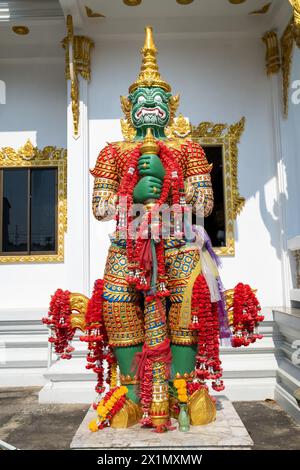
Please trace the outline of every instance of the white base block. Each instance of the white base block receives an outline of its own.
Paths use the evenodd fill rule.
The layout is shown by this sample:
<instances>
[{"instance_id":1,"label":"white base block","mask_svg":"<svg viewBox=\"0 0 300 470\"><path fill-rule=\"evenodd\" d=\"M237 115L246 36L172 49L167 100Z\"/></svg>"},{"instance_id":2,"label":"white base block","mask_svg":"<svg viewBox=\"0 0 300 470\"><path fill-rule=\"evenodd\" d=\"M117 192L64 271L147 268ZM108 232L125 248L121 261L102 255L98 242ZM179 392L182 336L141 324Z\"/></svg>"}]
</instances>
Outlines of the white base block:
<instances>
[{"instance_id":1,"label":"white base block","mask_svg":"<svg viewBox=\"0 0 300 470\"><path fill-rule=\"evenodd\" d=\"M292 289L290 292L290 297L292 301L300 302L300 289Z\"/></svg>"},{"instance_id":2,"label":"white base block","mask_svg":"<svg viewBox=\"0 0 300 470\"><path fill-rule=\"evenodd\" d=\"M275 393L275 399L282 408L288 413L292 416L297 423L300 423L300 409L294 397L290 394L282 387L278 384L276 384Z\"/></svg>"},{"instance_id":3,"label":"white base block","mask_svg":"<svg viewBox=\"0 0 300 470\"><path fill-rule=\"evenodd\" d=\"M39 395L39 403L45 403L86 404L90 404L94 401L96 394L95 389L96 381L94 382L90 381L86 382L73 382L56 382L48 383L40 390Z\"/></svg>"},{"instance_id":4,"label":"white base block","mask_svg":"<svg viewBox=\"0 0 300 470\"><path fill-rule=\"evenodd\" d=\"M41 386L45 385L47 381L44 376L45 368L24 368L20 369L14 368L8 369L0 369L0 388L17 387L22 387Z\"/></svg>"},{"instance_id":5,"label":"white base block","mask_svg":"<svg viewBox=\"0 0 300 470\"><path fill-rule=\"evenodd\" d=\"M275 377L255 378L231 379L225 379L224 383L225 385L225 389L223 393L226 397L232 401L261 401L267 399L274 399L274 393L276 380ZM217 396L216 392L213 393Z\"/></svg>"},{"instance_id":6,"label":"white base block","mask_svg":"<svg viewBox=\"0 0 300 470\"><path fill-rule=\"evenodd\" d=\"M216 419L213 423L202 426L191 426L190 431L185 433L181 432L177 429L171 432L158 434L153 432L148 428L141 428L140 424L124 429L105 428L104 430L93 433L89 431L88 426L89 422L95 418L96 414L94 410L90 409L82 422L73 439L70 447L73 449L107 449L118 448L183 449L212 449L216 450L231 449L242 450L251 449L253 442L237 413L230 401L224 397L219 397L217 405L217 415ZM177 420L172 420L174 425L178 427Z\"/></svg>"}]
</instances>

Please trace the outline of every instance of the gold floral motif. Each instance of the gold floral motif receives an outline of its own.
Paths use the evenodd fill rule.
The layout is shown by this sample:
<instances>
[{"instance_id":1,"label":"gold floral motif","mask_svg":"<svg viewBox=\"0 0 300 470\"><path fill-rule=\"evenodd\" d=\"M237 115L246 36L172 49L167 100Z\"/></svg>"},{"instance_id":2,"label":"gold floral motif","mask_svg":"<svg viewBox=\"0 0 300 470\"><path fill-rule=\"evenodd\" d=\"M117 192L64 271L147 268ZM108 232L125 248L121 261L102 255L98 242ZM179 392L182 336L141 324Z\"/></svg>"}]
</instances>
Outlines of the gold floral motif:
<instances>
[{"instance_id":1,"label":"gold floral motif","mask_svg":"<svg viewBox=\"0 0 300 470\"><path fill-rule=\"evenodd\" d=\"M293 30L294 38L298 47L300 47L300 0L289 0L292 6L294 11L294 15Z\"/></svg>"},{"instance_id":2,"label":"gold floral motif","mask_svg":"<svg viewBox=\"0 0 300 470\"><path fill-rule=\"evenodd\" d=\"M168 138L180 138L182 139L188 137L188 135L192 132L192 128L190 123L188 119L186 118L180 113L178 117L173 119L173 120L172 124L167 127L166 131L165 131Z\"/></svg>"},{"instance_id":3,"label":"gold floral motif","mask_svg":"<svg viewBox=\"0 0 300 470\"><path fill-rule=\"evenodd\" d=\"M287 119L288 114L289 104L289 95L290 79L292 64L292 58L294 45L293 26L293 20L291 20L285 30L282 36L281 41L282 70L283 80L283 109L284 115Z\"/></svg>"},{"instance_id":4,"label":"gold floral motif","mask_svg":"<svg viewBox=\"0 0 300 470\"><path fill-rule=\"evenodd\" d=\"M34 147L29 138L23 147L17 150L10 147L0 148L0 168L33 167L56 167L58 172L58 188L57 211L57 254L33 255L22 255L0 256L0 263L41 263L64 262L64 235L67 230L67 149L59 149L53 146L48 146L41 150Z\"/></svg>"},{"instance_id":5,"label":"gold floral motif","mask_svg":"<svg viewBox=\"0 0 300 470\"><path fill-rule=\"evenodd\" d=\"M71 324L72 328L79 329L83 332L85 331L86 323L85 319L89 300L85 295L78 293L70 293L70 310L72 311L71 318Z\"/></svg>"}]
</instances>

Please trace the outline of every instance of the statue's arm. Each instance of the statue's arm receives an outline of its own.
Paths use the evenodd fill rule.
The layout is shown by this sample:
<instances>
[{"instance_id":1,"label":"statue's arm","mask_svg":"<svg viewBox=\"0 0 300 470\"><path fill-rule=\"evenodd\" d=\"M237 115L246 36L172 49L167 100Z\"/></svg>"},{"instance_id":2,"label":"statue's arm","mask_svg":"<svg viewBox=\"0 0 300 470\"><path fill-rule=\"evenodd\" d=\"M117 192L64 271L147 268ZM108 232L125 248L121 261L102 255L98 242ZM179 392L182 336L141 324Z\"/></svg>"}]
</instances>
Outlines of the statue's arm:
<instances>
[{"instance_id":1,"label":"statue's arm","mask_svg":"<svg viewBox=\"0 0 300 470\"><path fill-rule=\"evenodd\" d=\"M100 153L97 159L95 167L90 173L95 177L94 182L92 202L93 213L96 219L102 221L108 221L114 218L116 211L117 193L119 185L119 180L117 172L117 166L116 161L117 149L112 145L107 145Z\"/></svg>"},{"instance_id":2,"label":"statue's arm","mask_svg":"<svg viewBox=\"0 0 300 470\"><path fill-rule=\"evenodd\" d=\"M186 201L193 206L193 212L199 211L201 213L206 217L210 215L214 206L214 199L210 173L213 166L208 163L204 150L198 143L190 142L185 147L185 183Z\"/></svg>"}]
</instances>

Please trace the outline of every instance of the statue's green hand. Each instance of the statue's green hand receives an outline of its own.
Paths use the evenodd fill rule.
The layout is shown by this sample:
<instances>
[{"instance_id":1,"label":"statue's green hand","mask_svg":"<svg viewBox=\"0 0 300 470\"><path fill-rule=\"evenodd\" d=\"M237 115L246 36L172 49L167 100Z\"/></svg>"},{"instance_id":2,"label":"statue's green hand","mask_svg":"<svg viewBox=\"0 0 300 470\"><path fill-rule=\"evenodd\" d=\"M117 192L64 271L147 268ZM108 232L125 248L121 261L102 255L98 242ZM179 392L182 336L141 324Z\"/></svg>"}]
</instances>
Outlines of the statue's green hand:
<instances>
[{"instance_id":1,"label":"statue's green hand","mask_svg":"<svg viewBox=\"0 0 300 470\"><path fill-rule=\"evenodd\" d=\"M138 165L139 174L142 176L153 176L158 178L163 181L165 174L165 170L162 163L160 159L157 155L151 154L153 155L143 155L139 158Z\"/></svg>"},{"instance_id":2,"label":"statue's green hand","mask_svg":"<svg viewBox=\"0 0 300 470\"><path fill-rule=\"evenodd\" d=\"M135 203L143 203L149 199L159 199L161 194L162 186L162 181L156 177L150 176L145 176L139 181L135 187L133 195Z\"/></svg>"}]
</instances>

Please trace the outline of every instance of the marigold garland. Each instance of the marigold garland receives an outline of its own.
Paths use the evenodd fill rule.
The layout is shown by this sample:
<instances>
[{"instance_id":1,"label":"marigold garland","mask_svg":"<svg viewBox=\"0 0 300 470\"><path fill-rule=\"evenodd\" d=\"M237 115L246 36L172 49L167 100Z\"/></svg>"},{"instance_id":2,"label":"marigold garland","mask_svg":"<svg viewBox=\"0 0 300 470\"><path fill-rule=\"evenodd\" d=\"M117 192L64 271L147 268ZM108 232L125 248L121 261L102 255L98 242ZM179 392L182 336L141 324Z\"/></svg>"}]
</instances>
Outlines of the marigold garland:
<instances>
[{"instance_id":1,"label":"marigold garland","mask_svg":"<svg viewBox=\"0 0 300 470\"><path fill-rule=\"evenodd\" d=\"M95 432L108 426L115 415L121 410L124 405L126 401L126 394L128 391L127 387L123 386L119 386L121 387L116 387L110 390L100 402L97 407L98 418L91 421L89 425L89 429L93 432Z\"/></svg>"},{"instance_id":2,"label":"marigold garland","mask_svg":"<svg viewBox=\"0 0 300 470\"><path fill-rule=\"evenodd\" d=\"M175 379L173 382L175 389L176 389L178 398L180 403L187 403L188 401L187 384L186 380L182 379Z\"/></svg>"}]
</instances>

